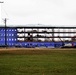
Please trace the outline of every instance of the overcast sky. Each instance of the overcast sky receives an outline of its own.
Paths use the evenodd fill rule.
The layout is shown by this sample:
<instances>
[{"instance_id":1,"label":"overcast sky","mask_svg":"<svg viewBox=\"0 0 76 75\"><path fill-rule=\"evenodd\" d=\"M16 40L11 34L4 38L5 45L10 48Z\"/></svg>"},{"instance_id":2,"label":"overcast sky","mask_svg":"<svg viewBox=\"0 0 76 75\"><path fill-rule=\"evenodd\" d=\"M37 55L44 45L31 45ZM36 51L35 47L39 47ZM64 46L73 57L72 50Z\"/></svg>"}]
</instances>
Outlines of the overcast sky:
<instances>
[{"instance_id":1,"label":"overcast sky","mask_svg":"<svg viewBox=\"0 0 76 75\"><path fill-rule=\"evenodd\" d=\"M8 18L7 24L10 25L19 25L34 24L38 24L53 25L58 25L63 26L63 25L67 26L65 25L70 26L75 26L76 24L76 0L0 0L0 1L4 1L4 3L2 4L0 4L1 6L1 11L0 15L1 14L0 18L2 19L4 18ZM1 24L4 24L3 21L4 20L1 20Z\"/></svg>"}]
</instances>

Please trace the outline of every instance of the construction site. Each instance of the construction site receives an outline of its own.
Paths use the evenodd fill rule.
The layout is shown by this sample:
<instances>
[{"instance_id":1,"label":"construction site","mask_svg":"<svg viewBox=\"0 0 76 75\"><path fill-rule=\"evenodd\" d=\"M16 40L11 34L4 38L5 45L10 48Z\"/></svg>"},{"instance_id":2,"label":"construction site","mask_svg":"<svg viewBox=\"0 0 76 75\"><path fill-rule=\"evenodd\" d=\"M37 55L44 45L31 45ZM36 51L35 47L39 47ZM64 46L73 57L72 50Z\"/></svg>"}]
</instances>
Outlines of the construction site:
<instances>
[{"instance_id":1,"label":"construction site","mask_svg":"<svg viewBox=\"0 0 76 75\"><path fill-rule=\"evenodd\" d=\"M59 47L57 48L64 47L76 47L76 27L57 27L47 26L47 25L43 27L41 26L35 25L37 26L29 26L25 25L25 27L0 27L0 46L3 47L23 47L27 48L32 47L30 48L39 47L51 47L49 48L55 47Z\"/></svg>"}]
</instances>

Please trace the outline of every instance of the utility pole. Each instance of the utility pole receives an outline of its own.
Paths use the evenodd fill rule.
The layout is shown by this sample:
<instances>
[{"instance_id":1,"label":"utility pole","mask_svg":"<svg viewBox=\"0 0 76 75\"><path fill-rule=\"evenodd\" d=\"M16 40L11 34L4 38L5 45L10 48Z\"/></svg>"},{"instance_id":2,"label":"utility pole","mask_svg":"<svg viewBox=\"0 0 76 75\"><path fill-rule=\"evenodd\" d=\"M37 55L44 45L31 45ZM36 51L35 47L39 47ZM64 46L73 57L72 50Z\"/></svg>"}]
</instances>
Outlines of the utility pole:
<instances>
[{"instance_id":1,"label":"utility pole","mask_svg":"<svg viewBox=\"0 0 76 75\"><path fill-rule=\"evenodd\" d=\"M6 22L7 24L7 18L4 19L5 27L5 45L7 48L7 27Z\"/></svg>"}]
</instances>

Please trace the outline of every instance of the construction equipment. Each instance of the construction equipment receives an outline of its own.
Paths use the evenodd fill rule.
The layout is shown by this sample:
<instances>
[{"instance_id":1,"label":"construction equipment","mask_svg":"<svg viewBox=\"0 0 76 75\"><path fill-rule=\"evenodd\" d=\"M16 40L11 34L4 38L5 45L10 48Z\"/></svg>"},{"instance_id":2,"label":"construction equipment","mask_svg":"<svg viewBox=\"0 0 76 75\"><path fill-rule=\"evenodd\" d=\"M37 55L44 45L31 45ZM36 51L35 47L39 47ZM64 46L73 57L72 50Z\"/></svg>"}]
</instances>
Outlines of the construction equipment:
<instances>
[{"instance_id":1,"label":"construction equipment","mask_svg":"<svg viewBox=\"0 0 76 75\"><path fill-rule=\"evenodd\" d=\"M62 43L61 48L75 48L76 47L72 42L66 43L64 43L64 40L63 42L59 36L58 37L61 41Z\"/></svg>"}]
</instances>

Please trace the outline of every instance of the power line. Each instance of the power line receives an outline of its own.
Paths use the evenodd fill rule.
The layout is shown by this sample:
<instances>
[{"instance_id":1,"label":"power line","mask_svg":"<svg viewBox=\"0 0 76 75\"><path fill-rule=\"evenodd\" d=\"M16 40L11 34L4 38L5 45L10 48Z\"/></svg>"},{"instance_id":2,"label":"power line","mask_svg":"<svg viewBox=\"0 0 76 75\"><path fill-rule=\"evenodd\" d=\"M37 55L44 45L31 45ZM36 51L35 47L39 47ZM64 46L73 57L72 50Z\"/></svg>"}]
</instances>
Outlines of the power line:
<instances>
[{"instance_id":1,"label":"power line","mask_svg":"<svg viewBox=\"0 0 76 75\"><path fill-rule=\"evenodd\" d=\"M2 1L0 1L0 4L5 3ZM2 18L1 16L0 18ZM2 7L2 6L1 5L1 7ZM2 9L1 10L2 12ZM1 14L0 13L0 15L1 15Z\"/></svg>"},{"instance_id":2,"label":"power line","mask_svg":"<svg viewBox=\"0 0 76 75\"><path fill-rule=\"evenodd\" d=\"M8 16L8 14L4 8L3 7L2 5L1 7L5 14L6 15Z\"/></svg>"}]
</instances>

